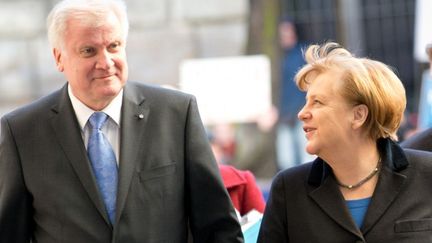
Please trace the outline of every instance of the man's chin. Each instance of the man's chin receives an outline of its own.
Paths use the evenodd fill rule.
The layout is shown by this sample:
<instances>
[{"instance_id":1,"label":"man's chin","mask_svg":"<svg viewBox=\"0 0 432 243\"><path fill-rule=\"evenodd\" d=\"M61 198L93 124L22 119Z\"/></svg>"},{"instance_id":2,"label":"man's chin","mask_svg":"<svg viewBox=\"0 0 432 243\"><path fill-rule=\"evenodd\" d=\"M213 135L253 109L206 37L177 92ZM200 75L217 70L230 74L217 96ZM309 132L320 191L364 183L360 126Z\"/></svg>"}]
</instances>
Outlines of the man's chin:
<instances>
[{"instance_id":1,"label":"man's chin","mask_svg":"<svg viewBox=\"0 0 432 243\"><path fill-rule=\"evenodd\" d=\"M111 99L117 96L121 90L121 88L114 88L112 89L106 89L101 92L99 96L102 99L100 100L107 99Z\"/></svg>"},{"instance_id":2,"label":"man's chin","mask_svg":"<svg viewBox=\"0 0 432 243\"><path fill-rule=\"evenodd\" d=\"M111 96L116 95L120 92L123 87L123 85L121 82L117 81L108 81L105 83L100 87L99 86L100 93L104 96Z\"/></svg>"}]
</instances>

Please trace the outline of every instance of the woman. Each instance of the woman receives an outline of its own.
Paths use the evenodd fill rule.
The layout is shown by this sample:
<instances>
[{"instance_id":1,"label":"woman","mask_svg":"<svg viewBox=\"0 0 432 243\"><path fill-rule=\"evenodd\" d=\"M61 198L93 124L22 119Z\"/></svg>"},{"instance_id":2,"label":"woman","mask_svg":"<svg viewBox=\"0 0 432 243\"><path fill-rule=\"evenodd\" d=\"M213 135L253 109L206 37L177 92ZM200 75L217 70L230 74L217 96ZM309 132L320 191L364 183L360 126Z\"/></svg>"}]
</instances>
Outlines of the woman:
<instances>
[{"instance_id":1,"label":"woman","mask_svg":"<svg viewBox=\"0 0 432 243\"><path fill-rule=\"evenodd\" d=\"M263 243L273 243L286 242L294 243L317 242L321 243L374 242L410 242L432 242L432 154L424 151L404 150L396 143L396 132L399 127L406 104L405 92L402 83L387 66L379 62L364 58L357 58L336 43L326 43L321 46L313 45L308 48L305 54L307 64L296 75L297 86L302 90L307 92L306 103L298 115L301 121L308 141L306 147L307 152L319 156L314 162L283 171L276 176L273 182L270 197L265 211L258 242Z\"/></svg>"}]
</instances>

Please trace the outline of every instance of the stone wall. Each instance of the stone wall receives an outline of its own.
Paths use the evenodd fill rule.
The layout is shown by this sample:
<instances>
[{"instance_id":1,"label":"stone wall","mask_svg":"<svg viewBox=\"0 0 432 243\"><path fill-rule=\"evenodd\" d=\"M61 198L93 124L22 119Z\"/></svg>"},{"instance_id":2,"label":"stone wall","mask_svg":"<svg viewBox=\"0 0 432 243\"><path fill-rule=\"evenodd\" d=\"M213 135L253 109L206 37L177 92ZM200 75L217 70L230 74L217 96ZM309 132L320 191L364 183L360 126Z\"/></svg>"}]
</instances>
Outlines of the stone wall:
<instances>
[{"instance_id":1,"label":"stone wall","mask_svg":"<svg viewBox=\"0 0 432 243\"><path fill-rule=\"evenodd\" d=\"M126 0L131 26L127 50L130 69L130 79L142 82L177 85L178 79L178 67L183 59L193 58L243 55L246 46L247 32L247 20L249 12L248 0ZM56 70L46 35L45 19L53 5L59 1L51 0L0 0L0 116L16 107L46 94L62 86L65 81L63 75Z\"/></svg>"}]
</instances>

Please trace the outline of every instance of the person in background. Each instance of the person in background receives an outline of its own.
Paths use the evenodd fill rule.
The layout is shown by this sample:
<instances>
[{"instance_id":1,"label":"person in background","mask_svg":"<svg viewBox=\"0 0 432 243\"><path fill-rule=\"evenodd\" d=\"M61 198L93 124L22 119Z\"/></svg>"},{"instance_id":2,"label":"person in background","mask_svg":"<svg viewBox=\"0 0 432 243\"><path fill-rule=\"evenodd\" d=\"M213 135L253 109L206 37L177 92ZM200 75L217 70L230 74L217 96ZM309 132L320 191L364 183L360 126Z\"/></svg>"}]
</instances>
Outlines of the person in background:
<instances>
[{"instance_id":1,"label":"person in background","mask_svg":"<svg viewBox=\"0 0 432 243\"><path fill-rule=\"evenodd\" d=\"M264 211L265 205L265 201L261 190L257 184L254 176L249 170L240 170L230 165L224 164L225 158L227 158L226 152L224 144L229 141L217 139L213 132L209 130L207 132L210 142L212 150L218 163L222 178L225 186L230 196L232 202L240 217L243 216L253 210L255 210L262 214ZM222 132L219 129L218 132Z\"/></svg>"},{"instance_id":2,"label":"person in background","mask_svg":"<svg viewBox=\"0 0 432 243\"><path fill-rule=\"evenodd\" d=\"M432 127L418 133L414 135L401 143L401 146L407 148L417 149L421 150L432 151ZM432 72L432 43L427 45L426 50L429 60L429 64L430 66L429 71ZM432 75L432 73L429 74Z\"/></svg>"},{"instance_id":3,"label":"person in background","mask_svg":"<svg viewBox=\"0 0 432 243\"><path fill-rule=\"evenodd\" d=\"M305 100L305 95L303 91L298 90L295 84L294 79L295 74L305 63L302 52L302 44L299 42L295 23L290 17L284 17L279 24L278 28L280 45L283 52L281 63L281 80L279 112L279 118L276 130L276 148L277 162L279 169L284 169L306 162L311 161L313 157L306 153L304 149L306 142L300 122L297 118L297 114L303 105Z\"/></svg>"},{"instance_id":4,"label":"person in background","mask_svg":"<svg viewBox=\"0 0 432 243\"><path fill-rule=\"evenodd\" d=\"M344 242L390 242L394 243L423 242L432 242L432 212L431 208L432 196L432 153L416 150L402 149L397 143L396 132L400 124L406 105L405 91L402 83L389 67L380 62L365 58L358 58L336 43L329 42L321 45L311 45L304 54L307 64L296 74L296 83L300 89L306 91L306 103L298 115L303 124L303 128L308 141L306 148L307 152L318 156L315 161L282 171L274 179L261 226L258 242L298 243L309 242L331 243Z\"/></svg>"},{"instance_id":5,"label":"person in background","mask_svg":"<svg viewBox=\"0 0 432 243\"><path fill-rule=\"evenodd\" d=\"M67 81L63 88L49 95L4 116L1 120L0 155L0 242L9 243L49 242L76 243L154 243L159 242L182 243L190 241L198 243L242 243L243 239L241 228L228 194L225 189L198 112L196 100L193 96L170 90L137 83L128 82L128 67L125 54L128 25L125 3L120 0L62 0L54 7L48 18L48 35L58 70L63 73ZM190 230L193 240L188 237Z\"/></svg>"}]
</instances>

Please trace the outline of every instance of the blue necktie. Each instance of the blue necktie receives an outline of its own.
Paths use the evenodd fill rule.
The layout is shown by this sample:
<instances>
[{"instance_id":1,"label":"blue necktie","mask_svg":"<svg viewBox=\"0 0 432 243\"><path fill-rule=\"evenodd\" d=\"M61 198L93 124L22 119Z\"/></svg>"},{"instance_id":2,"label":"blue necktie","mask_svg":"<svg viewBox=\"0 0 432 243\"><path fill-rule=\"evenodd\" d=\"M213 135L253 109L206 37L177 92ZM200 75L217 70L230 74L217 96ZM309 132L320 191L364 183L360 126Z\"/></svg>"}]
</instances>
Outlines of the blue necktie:
<instances>
[{"instance_id":1,"label":"blue necktie","mask_svg":"<svg viewBox=\"0 0 432 243\"><path fill-rule=\"evenodd\" d=\"M114 224L115 217L117 189L118 177L116 157L109 142L101 131L102 127L109 118L104 112L94 112L89 119L91 130L87 149L89 158L91 162L94 175L95 175L100 193L104 201L109 218L112 224Z\"/></svg>"}]
</instances>

